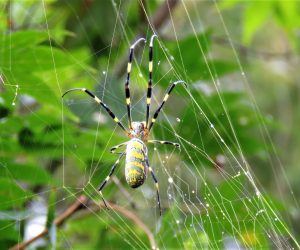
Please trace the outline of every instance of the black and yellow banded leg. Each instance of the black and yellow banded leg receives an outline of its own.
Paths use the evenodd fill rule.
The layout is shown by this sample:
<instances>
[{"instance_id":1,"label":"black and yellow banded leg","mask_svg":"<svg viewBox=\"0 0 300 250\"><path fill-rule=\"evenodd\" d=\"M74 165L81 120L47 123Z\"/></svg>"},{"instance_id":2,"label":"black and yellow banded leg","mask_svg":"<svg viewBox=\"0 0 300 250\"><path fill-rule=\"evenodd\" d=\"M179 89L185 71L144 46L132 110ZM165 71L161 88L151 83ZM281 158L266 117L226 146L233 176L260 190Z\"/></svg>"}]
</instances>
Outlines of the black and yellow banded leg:
<instances>
[{"instance_id":1,"label":"black and yellow banded leg","mask_svg":"<svg viewBox=\"0 0 300 250\"><path fill-rule=\"evenodd\" d=\"M151 143L155 144L153 143L165 144L172 145L178 148L180 147L180 144L168 141L156 140L149 140L146 142Z\"/></svg>"},{"instance_id":2,"label":"black and yellow banded leg","mask_svg":"<svg viewBox=\"0 0 300 250\"><path fill-rule=\"evenodd\" d=\"M168 99L170 94L177 84L183 84L185 88L187 87L186 83L184 81L180 80L181 81L178 81L171 83L167 92L164 97L163 101L162 102L154 114L149 127L149 131L150 131L158 116L165 103Z\"/></svg>"},{"instance_id":3,"label":"black and yellow banded leg","mask_svg":"<svg viewBox=\"0 0 300 250\"><path fill-rule=\"evenodd\" d=\"M82 91L84 92L94 99L96 103L100 104L107 112L112 118L126 133L127 134L129 133L125 128L123 125L110 109L105 103L104 103L96 96L91 92L88 90L84 88L74 88L66 91L62 96L63 97L68 93L74 91Z\"/></svg>"},{"instance_id":4,"label":"black and yellow banded leg","mask_svg":"<svg viewBox=\"0 0 300 250\"><path fill-rule=\"evenodd\" d=\"M133 54L135 46L140 42L143 41L147 42L146 41L144 38L139 38L130 48L129 55L129 59L127 67L127 76L125 84L125 93L127 109L128 117L129 128L132 129L131 109L130 91L129 85L131 69L132 69Z\"/></svg>"},{"instance_id":5,"label":"black and yellow banded leg","mask_svg":"<svg viewBox=\"0 0 300 250\"><path fill-rule=\"evenodd\" d=\"M150 167L149 166L149 170L155 183L156 190L157 194L157 202L159 207L160 217L162 214L161 204L160 202L159 187L157 179L154 173L152 168Z\"/></svg>"},{"instance_id":6,"label":"black and yellow banded leg","mask_svg":"<svg viewBox=\"0 0 300 250\"><path fill-rule=\"evenodd\" d=\"M147 128L148 126L149 118L150 108L152 93L152 83L153 61L153 42L155 37L158 37L155 35L154 34L151 38L149 48L149 79L147 93L146 106L147 104L146 111L146 123L145 127Z\"/></svg>"},{"instance_id":7,"label":"black and yellow banded leg","mask_svg":"<svg viewBox=\"0 0 300 250\"><path fill-rule=\"evenodd\" d=\"M119 154L123 154L120 152L115 152L118 148L122 147L128 144L128 142L123 142L125 143L122 143L112 147L110 150L110 153L116 154L114 153Z\"/></svg>"},{"instance_id":8,"label":"black and yellow banded leg","mask_svg":"<svg viewBox=\"0 0 300 250\"><path fill-rule=\"evenodd\" d=\"M125 152L123 152L119 157L118 159L112 167L109 174L105 179L101 185L98 189L98 190L105 205L107 208L107 205L103 197L102 191L112 175L114 173L115 169L119 163L121 159L125 154Z\"/></svg>"},{"instance_id":9,"label":"black and yellow banded leg","mask_svg":"<svg viewBox=\"0 0 300 250\"><path fill-rule=\"evenodd\" d=\"M147 156L146 158L146 163L153 179L154 180L157 194L157 202L159 207L160 217L162 214L161 204L160 202L159 187L157 179L154 173L152 168L150 167L149 162Z\"/></svg>"}]
</instances>

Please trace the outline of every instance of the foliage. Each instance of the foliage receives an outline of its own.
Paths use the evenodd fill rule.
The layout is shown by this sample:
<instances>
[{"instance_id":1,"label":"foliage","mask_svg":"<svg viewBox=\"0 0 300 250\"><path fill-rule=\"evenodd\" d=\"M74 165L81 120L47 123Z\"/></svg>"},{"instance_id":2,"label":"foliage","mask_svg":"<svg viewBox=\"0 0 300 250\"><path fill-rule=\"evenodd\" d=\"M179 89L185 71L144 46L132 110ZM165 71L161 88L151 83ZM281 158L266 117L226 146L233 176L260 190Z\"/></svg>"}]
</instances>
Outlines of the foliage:
<instances>
[{"instance_id":1,"label":"foliage","mask_svg":"<svg viewBox=\"0 0 300 250\"><path fill-rule=\"evenodd\" d=\"M158 31L160 35L154 46L154 93L157 100L161 99L170 81L182 79L188 83L188 91L180 86L176 88L153 130L152 138L180 142L181 151L161 146L149 146L150 158L159 180L164 210L162 218L157 216L154 188L149 177L142 191L129 190L123 175L123 164L115 174L132 198L136 208L122 193L119 186L112 183L103 192L106 199L134 213L151 231L159 248L173 249L178 248L227 248L231 245L262 249L278 246L277 240L285 242L288 237L290 246L296 244L290 235L300 235L300 229L296 227L299 210L292 219L289 214L296 205L289 199L283 200L285 189L279 196L270 176L278 178L276 171L282 171L282 167L277 161L278 157L285 157L277 141L271 142L268 137L284 134L285 128L279 118L277 122L265 113L276 114L272 106L276 98L272 95L281 87L272 87L266 80L276 78L276 72L263 72L261 62L246 60L242 61L256 96L252 99L251 92L243 85L244 75L238 60L224 44L218 48L216 37L223 35L220 24L205 16L205 11L220 10L226 24L232 29L242 29L241 38L237 39L242 48L252 50L265 48L260 31L270 24L283 30L292 52L300 45L295 38L295 29L299 26L298 3L292 2L287 8L281 1L260 3L231 1L216 6L210 3L197 3L179 4L175 10L173 20ZM41 243L42 247L64 249L67 245L76 248L149 248L149 240L139 224L131 218L110 210L82 213L66 222L66 227L59 229L55 223L55 217L82 194L90 198L92 203L101 203L101 198L96 189L108 173L117 158L109 155L109 148L128 139L99 107L86 95L74 92L62 100L61 95L65 90L75 87L84 87L94 91L127 125L123 87L126 69L122 65L122 60L127 58L128 45L142 30L149 39L152 34L149 23L143 15L138 1L126 1L122 4L108 1L31 1L8 1L0 4L0 73L1 77L0 118L1 125L0 136L0 246L5 249L23 240L29 219L35 216L31 204L42 200L47 206L41 213L46 217L45 226L50 233L46 243ZM144 48L135 52L136 59L131 79L131 89L134 102L132 115L142 121L145 115L145 94L148 77L147 53ZM161 1L150 1L147 11L151 17L161 5ZM199 22L198 14L203 12L204 27L198 30L190 28ZM288 161L287 174L293 176L295 162ZM234 28L230 21L235 18L241 22ZM185 8L190 15L180 21L178 17L184 16ZM268 90L268 94L263 91L256 91L259 85ZM294 82L282 75L282 82ZM292 178L287 181L287 186L294 183ZM239 37L233 30L232 37ZM273 151L278 146L278 154ZM172 24L178 29L175 33Z\"/></svg>"}]
</instances>

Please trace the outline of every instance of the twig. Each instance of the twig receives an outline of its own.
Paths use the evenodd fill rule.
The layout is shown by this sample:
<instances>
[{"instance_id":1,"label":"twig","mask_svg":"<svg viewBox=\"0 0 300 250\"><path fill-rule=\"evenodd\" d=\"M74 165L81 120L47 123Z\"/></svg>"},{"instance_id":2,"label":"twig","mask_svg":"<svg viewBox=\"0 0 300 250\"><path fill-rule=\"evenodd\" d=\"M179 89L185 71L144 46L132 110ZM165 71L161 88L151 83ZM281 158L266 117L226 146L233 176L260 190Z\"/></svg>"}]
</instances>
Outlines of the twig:
<instances>
[{"instance_id":1,"label":"twig","mask_svg":"<svg viewBox=\"0 0 300 250\"><path fill-rule=\"evenodd\" d=\"M179 2L178 0L166 0L159 8L155 13L151 19L154 29L158 30L170 17L170 14L171 12Z\"/></svg>"},{"instance_id":2,"label":"twig","mask_svg":"<svg viewBox=\"0 0 300 250\"><path fill-rule=\"evenodd\" d=\"M75 214L78 211L87 208L90 201L86 196L82 195L59 216L55 219L54 223L57 227L62 225L65 221ZM132 212L128 210L113 203L108 202L108 205L110 208L122 214L131 220L143 230L147 236L151 245L151 247L156 248L156 243L153 235L147 226ZM20 250L24 249L36 240L45 236L49 233L46 227L41 233L32 238L27 241L21 242L10 248L10 250ZM88 209L89 213L97 211L103 208L105 208L104 204L96 205L92 209Z\"/></svg>"},{"instance_id":3,"label":"twig","mask_svg":"<svg viewBox=\"0 0 300 250\"><path fill-rule=\"evenodd\" d=\"M5 8L5 12L7 13L7 21L6 19L7 25L7 30L10 31L14 31L15 27L15 24L13 19L12 18L11 11L12 5L11 7L12 3L10 0L8 1L7 1L4 8Z\"/></svg>"},{"instance_id":4,"label":"twig","mask_svg":"<svg viewBox=\"0 0 300 250\"><path fill-rule=\"evenodd\" d=\"M88 200L87 197L82 195L69 207L59 216L55 219L54 223L56 226L60 226L61 225L70 217L79 210L85 207L85 203L86 204ZM33 242L42 237L48 234L48 230L46 227L41 233L30 239L21 243L19 243L11 248L9 249L12 250L19 250L23 249L29 245Z\"/></svg>"}]
</instances>

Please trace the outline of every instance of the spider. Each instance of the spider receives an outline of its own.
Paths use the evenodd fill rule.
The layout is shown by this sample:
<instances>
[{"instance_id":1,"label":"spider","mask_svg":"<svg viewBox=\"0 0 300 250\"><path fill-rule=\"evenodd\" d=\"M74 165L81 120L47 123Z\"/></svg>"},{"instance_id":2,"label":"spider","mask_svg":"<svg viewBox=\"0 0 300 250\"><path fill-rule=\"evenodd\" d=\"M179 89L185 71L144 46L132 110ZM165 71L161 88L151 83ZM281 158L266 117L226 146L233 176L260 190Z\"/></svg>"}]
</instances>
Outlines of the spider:
<instances>
[{"instance_id":1,"label":"spider","mask_svg":"<svg viewBox=\"0 0 300 250\"><path fill-rule=\"evenodd\" d=\"M155 112L150 123L149 120L150 106L152 94L152 81L153 59L153 42L156 35L151 36L149 48L149 77L146 102L146 120L142 122L132 122L131 113L131 102L129 85L134 49L137 44L142 41L146 42L146 39L142 38L138 39L130 48L129 53L129 58L127 68L127 76L125 84L125 93L128 118L128 131L107 105L101 100L86 88L75 88L67 90L62 96L63 97L68 93L72 91L82 91L94 99L97 104L101 105L122 130L126 133L130 140L115 146L110 149L110 152L120 154L120 156L112 167L108 175L98 189L105 205L107 208L107 206L103 197L102 192L107 183L114 172L122 157L126 154L125 167L125 175L128 185L133 188L137 188L142 185L145 181L148 172L149 170L155 184L160 216L162 215L159 192L159 187L158 182L153 170L150 166L148 158L148 150L145 143L156 143L173 145L178 148L181 146L177 143L168 141L156 140L149 140L148 137L151 130L161 110L168 99L170 94L177 84L183 84L186 89L186 83L181 80L171 83L160 105ZM123 152L116 152L117 149L126 146L126 150Z\"/></svg>"}]
</instances>

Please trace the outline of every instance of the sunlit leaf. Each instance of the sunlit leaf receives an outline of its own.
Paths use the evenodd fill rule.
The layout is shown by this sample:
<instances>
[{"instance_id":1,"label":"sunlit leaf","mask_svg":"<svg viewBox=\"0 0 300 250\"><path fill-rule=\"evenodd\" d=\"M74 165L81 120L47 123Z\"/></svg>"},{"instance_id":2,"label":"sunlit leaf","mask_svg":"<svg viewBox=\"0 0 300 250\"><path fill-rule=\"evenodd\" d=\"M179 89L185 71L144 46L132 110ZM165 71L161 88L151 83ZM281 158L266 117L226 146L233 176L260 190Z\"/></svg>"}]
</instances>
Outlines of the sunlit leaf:
<instances>
[{"instance_id":1,"label":"sunlit leaf","mask_svg":"<svg viewBox=\"0 0 300 250\"><path fill-rule=\"evenodd\" d=\"M244 30L243 35L243 40L245 44L249 45L255 33L261 26L261 24L266 22L270 17L271 11L271 7L270 9L272 2L270 1L263 1L265 2L260 2L258 6L256 2L248 2L246 6L245 5L244 22L243 26Z\"/></svg>"}]
</instances>

